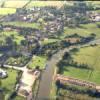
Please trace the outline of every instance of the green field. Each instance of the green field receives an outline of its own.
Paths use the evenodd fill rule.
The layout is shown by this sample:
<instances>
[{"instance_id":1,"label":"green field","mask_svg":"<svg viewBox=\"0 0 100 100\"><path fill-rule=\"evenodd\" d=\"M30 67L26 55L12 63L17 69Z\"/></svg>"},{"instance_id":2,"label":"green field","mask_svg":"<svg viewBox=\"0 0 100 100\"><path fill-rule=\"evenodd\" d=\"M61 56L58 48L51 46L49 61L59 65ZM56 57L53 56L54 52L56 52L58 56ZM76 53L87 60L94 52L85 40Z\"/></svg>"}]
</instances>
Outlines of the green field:
<instances>
[{"instance_id":1,"label":"green field","mask_svg":"<svg viewBox=\"0 0 100 100\"><path fill-rule=\"evenodd\" d=\"M100 24L100 22L97 22L97 23L83 24L81 24L82 28L73 28L65 27L64 31L65 35L70 35L76 33L82 36L88 36L92 33L95 33L96 34L96 38L100 38L100 28L97 27L97 24Z\"/></svg>"},{"instance_id":2,"label":"green field","mask_svg":"<svg viewBox=\"0 0 100 100\"><path fill-rule=\"evenodd\" d=\"M5 96L6 98L14 91L16 82L17 72L16 70L11 69L7 69L8 77L4 79L1 80L1 87L4 88Z\"/></svg>"},{"instance_id":3,"label":"green field","mask_svg":"<svg viewBox=\"0 0 100 100\"><path fill-rule=\"evenodd\" d=\"M60 7L65 3L62 1L57 1L59 0L55 1L34 1L28 2L31 0L5 0L4 5L4 7L6 7L10 8L8 7L13 8L21 8L25 6L27 4L26 8L29 8L34 6L38 7L51 6L55 6ZM73 5L73 2L69 1L71 2L67 1L69 2L66 2L66 4L71 5ZM3 4L1 3L0 3L1 6Z\"/></svg>"},{"instance_id":4,"label":"green field","mask_svg":"<svg viewBox=\"0 0 100 100\"><path fill-rule=\"evenodd\" d=\"M34 6L38 7L51 6L55 6L60 7L64 4L63 3L62 1L31 1L27 6L27 8L34 7Z\"/></svg>"},{"instance_id":5,"label":"green field","mask_svg":"<svg viewBox=\"0 0 100 100\"><path fill-rule=\"evenodd\" d=\"M4 15L13 14L17 11L16 10L15 8L0 8L0 15Z\"/></svg>"},{"instance_id":6,"label":"green field","mask_svg":"<svg viewBox=\"0 0 100 100\"><path fill-rule=\"evenodd\" d=\"M6 25L11 25L21 27L25 27L34 28L38 28L40 26L36 23L32 23L24 22L16 21L14 22L4 22L1 24Z\"/></svg>"},{"instance_id":7,"label":"green field","mask_svg":"<svg viewBox=\"0 0 100 100\"><path fill-rule=\"evenodd\" d=\"M15 99L12 100L25 100L25 98L20 96L16 96Z\"/></svg>"},{"instance_id":8,"label":"green field","mask_svg":"<svg viewBox=\"0 0 100 100\"><path fill-rule=\"evenodd\" d=\"M21 8L29 1L25 0L6 0L4 6L4 7L8 7L9 9L9 7L14 8Z\"/></svg>"},{"instance_id":9,"label":"green field","mask_svg":"<svg viewBox=\"0 0 100 100\"><path fill-rule=\"evenodd\" d=\"M68 76L77 78L87 80L94 82L98 84L100 84L100 78L99 80L100 76L100 51L99 53L100 49L100 46L95 46L97 47L88 47L82 48L78 51L80 52L78 52L73 55L72 56L73 60L79 64L86 64L91 68L93 68L93 72L91 76L92 77L89 77L91 72L91 70L79 68L77 68L74 66L64 66L64 69L63 74Z\"/></svg>"},{"instance_id":10,"label":"green field","mask_svg":"<svg viewBox=\"0 0 100 100\"><path fill-rule=\"evenodd\" d=\"M48 39L43 41L42 40L42 44L45 44L43 45L47 44L59 41L61 40L55 39Z\"/></svg>"},{"instance_id":11,"label":"green field","mask_svg":"<svg viewBox=\"0 0 100 100\"><path fill-rule=\"evenodd\" d=\"M32 58L32 60L28 65L28 67L33 69L37 66L40 66L40 69L44 69L45 67L46 61L46 57L42 56L36 56Z\"/></svg>"}]
</instances>

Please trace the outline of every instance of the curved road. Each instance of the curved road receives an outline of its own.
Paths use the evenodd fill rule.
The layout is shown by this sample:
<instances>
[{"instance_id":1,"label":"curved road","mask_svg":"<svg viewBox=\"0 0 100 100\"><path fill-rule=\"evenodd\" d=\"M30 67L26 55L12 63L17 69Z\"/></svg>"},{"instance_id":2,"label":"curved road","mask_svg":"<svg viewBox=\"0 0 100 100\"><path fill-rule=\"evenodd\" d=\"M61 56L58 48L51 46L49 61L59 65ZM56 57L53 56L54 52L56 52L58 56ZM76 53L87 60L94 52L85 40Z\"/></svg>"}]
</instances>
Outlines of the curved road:
<instances>
[{"instance_id":1,"label":"curved road","mask_svg":"<svg viewBox=\"0 0 100 100\"><path fill-rule=\"evenodd\" d=\"M71 46L68 48L66 48L57 52L57 53L52 56L51 60L48 61L46 65L46 68L43 73L41 78L38 92L36 99L37 100L39 100L50 99L49 95L50 97L50 91L52 86L52 82L54 73L55 65L56 67L57 61L58 63L60 59L61 61L61 58L64 54L65 52L69 51L75 47L76 46ZM92 44L100 44L100 39L92 41L87 44L83 45L77 45L76 48L79 48L91 45Z\"/></svg>"}]
</instances>

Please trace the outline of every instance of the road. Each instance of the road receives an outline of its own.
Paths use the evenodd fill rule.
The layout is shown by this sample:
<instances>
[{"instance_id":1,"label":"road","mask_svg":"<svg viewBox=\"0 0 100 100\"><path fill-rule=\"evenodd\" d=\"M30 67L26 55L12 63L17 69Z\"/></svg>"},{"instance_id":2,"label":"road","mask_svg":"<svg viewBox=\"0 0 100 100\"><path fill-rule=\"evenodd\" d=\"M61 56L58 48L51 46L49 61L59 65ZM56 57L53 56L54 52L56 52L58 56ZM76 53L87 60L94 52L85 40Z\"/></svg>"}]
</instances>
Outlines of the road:
<instances>
[{"instance_id":1,"label":"road","mask_svg":"<svg viewBox=\"0 0 100 100\"><path fill-rule=\"evenodd\" d=\"M47 62L46 67L46 68L43 73L41 78L38 92L36 99L37 100L39 100L50 99L49 95L50 97L50 91L52 86L52 82L54 73L55 67L58 61L59 62L60 61L65 52L67 52L74 48L75 46L74 47L72 46L68 48L66 48L63 50L58 51L57 53L53 55L51 59ZM100 39L96 40L94 40L85 45L79 45L75 48L79 48L91 45L92 44L100 44Z\"/></svg>"}]
</instances>

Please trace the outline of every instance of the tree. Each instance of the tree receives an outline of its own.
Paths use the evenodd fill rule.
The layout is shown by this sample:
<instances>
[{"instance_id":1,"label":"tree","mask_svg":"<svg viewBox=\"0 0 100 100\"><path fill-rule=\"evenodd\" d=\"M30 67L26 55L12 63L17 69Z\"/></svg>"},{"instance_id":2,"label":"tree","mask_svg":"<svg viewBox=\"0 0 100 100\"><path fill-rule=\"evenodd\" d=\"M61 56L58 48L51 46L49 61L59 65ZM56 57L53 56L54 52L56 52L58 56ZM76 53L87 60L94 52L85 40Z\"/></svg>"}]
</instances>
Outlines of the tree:
<instances>
[{"instance_id":1,"label":"tree","mask_svg":"<svg viewBox=\"0 0 100 100\"><path fill-rule=\"evenodd\" d=\"M8 45L12 45L13 43L13 41L11 37L6 37L6 44Z\"/></svg>"},{"instance_id":2,"label":"tree","mask_svg":"<svg viewBox=\"0 0 100 100\"><path fill-rule=\"evenodd\" d=\"M21 45L23 46L25 46L29 43L25 40L21 40Z\"/></svg>"},{"instance_id":3,"label":"tree","mask_svg":"<svg viewBox=\"0 0 100 100\"><path fill-rule=\"evenodd\" d=\"M4 31L3 30L3 26L4 25L0 24L0 32Z\"/></svg>"}]
</instances>

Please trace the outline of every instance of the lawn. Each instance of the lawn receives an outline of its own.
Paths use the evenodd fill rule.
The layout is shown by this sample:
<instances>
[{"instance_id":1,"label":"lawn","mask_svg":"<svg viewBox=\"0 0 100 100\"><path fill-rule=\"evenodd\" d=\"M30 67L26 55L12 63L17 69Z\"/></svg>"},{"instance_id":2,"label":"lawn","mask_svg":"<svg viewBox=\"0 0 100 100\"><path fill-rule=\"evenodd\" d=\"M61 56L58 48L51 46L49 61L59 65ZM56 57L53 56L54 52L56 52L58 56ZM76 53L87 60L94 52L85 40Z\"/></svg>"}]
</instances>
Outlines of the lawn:
<instances>
[{"instance_id":1,"label":"lawn","mask_svg":"<svg viewBox=\"0 0 100 100\"><path fill-rule=\"evenodd\" d=\"M39 25L36 23L31 23L25 22L15 21L13 22L4 22L1 24L6 25L11 25L20 27L24 27L35 28L39 28Z\"/></svg>"},{"instance_id":2,"label":"lawn","mask_svg":"<svg viewBox=\"0 0 100 100\"><path fill-rule=\"evenodd\" d=\"M97 24L100 24L98 21L97 23L83 24L81 24L82 28L71 28L65 27L64 30L65 35L70 35L76 33L82 36L89 36L91 33L95 33L96 34L96 38L100 38L100 28L97 27Z\"/></svg>"},{"instance_id":3,"label":"lawn","mask_svg":"<svg viewBox=\"0 0 100 100\"><path fill-rule=\"evenodd\" d=\"M55 42L60 41L59 39L48 39L43 41L42 40L42 44L45 44L43 45Z\"/></svg>"},{"instance_id":4,"label":"lawn","mask_svg":"<svg viewBox=\"0 0 100 100\"><path fill-rule=\"evenodd\" d=\"M50 6L55 6L60 7L64 4L63 3L62 1L31 1L27 6L27 8L37 6L35 7L39 7Z\"/></svg>"},{"instance_id":5,"label":"lawn","mask_svg":"<svg viewBox=\"0 0 100 100\"><path fill-rule=\"evenodd\" d=\"M15 1L11 0L6 0L4 6L5 7L17 8L21 8L29 1L25 0L13 0Z\"/></svg>"},{"instance_id":6,"label":"lawn","mask_svg":"<svg viewBox=\"0 0 100 100\"><path fill-rule=\"evenodd\" d=\"M14 100L27 100L25 98L20 96L16 96Z\"/></svg>"},{"instance_id":7,"label":"lawn","mask_svg":"<svg viewBox=\"0 0 100 100\"><path fill-rule=\"evenodd\" d=\"M40 69L44 69L46 64L46 57L44 56L34 56L32 59L32 60L28 65L29 68L33 68L33 70L36 66L40 66Z\"/></svg>"},{"instance_id":8,"label":"lawn","mask_svg":"<svg viewBox=\"0 0 100 100\"><path fill-rule=\"evenodd\" d=\"M93 68L93 72L90 78L89 78L91 71L91 70L84 69L80 68L76 68L73 66L64 66L64 69L63 74L68 76L77 78L87 80L94 82L98 84L100 84L100 78L99 80L100 76L100 51L99 53L100 49L100 46L95 46L97 47L88 47L82 48L78 51L80 52L78 52L73 55L72 56L73 60L79 64L86 64L91 68Z\"/></svg>"},{"instance_id":9,"label":"lawn","mask_svg":"<svg viewBox=\"0 0 100 100\"><path fill-rule=\"evenodd\" d=\"M4 15L13 14L17 11L16 10L15 8L0 8L0 15Z\"/></svg>"},{"instance_id":10,"label":"lawn","mask_svg":"<svg viewBox=\"0 0 100 100\"><path fill-rule=\"evenodd\" d=\"M7 97L14 91L16 82L16 78L18 73L17 74L18 71L11 69L7 69L8 77L4 79L1 80L2 85L1 85L3 89L4 87L5 97Z\"/></svg>"}]
</instances>

